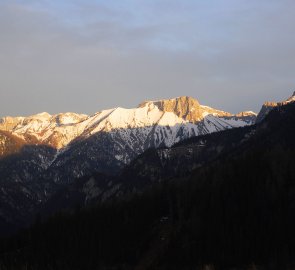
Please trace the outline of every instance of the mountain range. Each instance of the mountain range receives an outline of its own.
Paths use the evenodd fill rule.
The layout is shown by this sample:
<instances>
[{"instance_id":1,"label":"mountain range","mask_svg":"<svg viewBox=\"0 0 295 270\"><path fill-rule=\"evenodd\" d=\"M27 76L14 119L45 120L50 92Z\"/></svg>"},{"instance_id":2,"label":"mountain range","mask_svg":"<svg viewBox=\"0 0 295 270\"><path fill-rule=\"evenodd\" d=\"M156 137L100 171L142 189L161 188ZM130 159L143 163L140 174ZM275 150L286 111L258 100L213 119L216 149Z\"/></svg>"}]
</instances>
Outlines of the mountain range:
<instances>
[{"instance_id":1,"label":"mountain range","mask_svg":"<svg viewBox=\"0 0 295 270\"><path fill-rule=\"evenodd\" d=\"M27 143L42 144L48 145L58 149L63 149L77 138L81 139L85 139L97 133L102 132L116 133L117 130L136 129L147 129L141 135L143 142L149 137L153 137L150 144L156 147L160 145L170 146L182 139L179 135L180 130L184 133L186 137L201 135L229 128L252 124L255 120L256 114L252 112L243 112L236 115L209 107L200 105L197 100L189 97L179 97L171 100L149 101L141 103L137 108L133 109L115 108L98 112L91 116L73 113L62 113L55 115L51 115L45 112L27 117L5 117L0 119L0 130L6 131ZM163 127L174 127L173 130L168 130ZM5 149L2 149L2 155L6 154ZM167 132L166 136L162 135Z\"/></svg>"},{"instance_id":2,"label":"mountain range","mask_svg":"<svg viewBox=\"0 0 295 270\"><path fill-rule=\"evenodd\" d=\"M79 204L84 205L91 202L102 201L125 194L142 190L143 187L170 177L186 175L194 169L213 160L221 154L229 151L252 136L255 123L260 123L273 108L287 104L295 100L295 94L283 103L265 103L258 115L250 111L233 114L202 105L195 99L190 97L179 97L174 99L142 102L137 108L132 109L116 108L102 111L90 116L82 114L64 113L53 115L42 113L27 117L5 117L0 120L0 166L1 180L0 199L1 203L0 214L3 228L14 228L31 222L38 211L50 212ZM227 139L219 136L220 131L233 130ZM242 134L239 128L244 128Z\"/></svg>"},{"instance_id":3,"label":"mountain range","mask_svg":"<svg viewBox=\"0 0 295 270\"><path fill-rule=\"evenodd\" d=\"M90 156L82 153L106 137L105 144L117 143L109 139L106 131L84 138L79 136L62 149L39 143L23 145L17 153L3 157L1 161L1 212L0 229L7 234L17 222L23 226L32 222L36 216L34 226L0 242L0 268L7 269L143 269L177 270L182 269L212 270L216 269L237 270L294 269L295 239L295 197L294 136L295 104L294 95L285 102L264 104L259 114L261 118L241 127L231 128L182 139L172 145L161 144L144 150L116 171L100 170L90 163L92 155L100 153L98 148L92 149ZM83 173L69 177L67 170L57 166L54 162L68 158L65 166L78 171L83 168ZM89 160L87 171L83 159ZM99 163L112 160L100 158Z\"/></svg>"}]
</instances>

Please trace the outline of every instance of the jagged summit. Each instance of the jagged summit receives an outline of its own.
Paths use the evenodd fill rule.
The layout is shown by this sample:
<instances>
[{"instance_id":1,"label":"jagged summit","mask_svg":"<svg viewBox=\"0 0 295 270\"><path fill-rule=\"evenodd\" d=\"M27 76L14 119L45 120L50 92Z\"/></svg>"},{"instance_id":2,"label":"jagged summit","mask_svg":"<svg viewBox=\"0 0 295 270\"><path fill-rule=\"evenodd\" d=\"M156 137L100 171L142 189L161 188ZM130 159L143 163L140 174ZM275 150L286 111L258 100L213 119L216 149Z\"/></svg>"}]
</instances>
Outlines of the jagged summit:
<instances>
[{"instance_id":1,"label":"jagged summit","mask_svg":"<svg viewBox=\"0 0 295 270\"><path fill-rule=\"evenodd\" d=\"M194 98L186 96L181 96L171 99L166 99L154 101L146 101L140 104L138 107L141 108L148 105L153 104L153 105L158 107L160 111L167 112L173 112L179 117L188 121L196 121L201 119L203 111L201 110L201 106L198 100Z\"/></svg>"},{"instance_id":2,"label":"jagged summit","mask_svg":"<svg viewBox=\"0 0 295 270\"><path fill-rule=\"evenodd\" d=\"M35 118L50 118L52 115L47 112L43 112L39 113L28 117Z\"/></svg>"},{"instance_id":3,"label":"jagged summit","mask_svg":"<svg viewBox=\"0 0 295 270\"><path fill-rule=\"evenodd\" d=\"M150 103L157 104L161 104L166 103L164 104L171 103L189 103L193 103L197 105L200 105L199 101L195 98L188 96L181 96L177 97L168 99L150 100L148 100L141 102L138 106L138 107L142 107L146 105L144 104Z\"/></svg>"},{"instance_id":4,"label":"jagged summit","mask_svg":"<svg viewBox=\"0 0 295 270\"><path fill-rule=\"evenodd\" d=\"M293 95L284 101L278 102L265 102L262 107L258 115L257 116L256 123L258 123L262 121L268 114L272 109L278 106L282 106L295 101L295 91L294 91Z\"/></svg>"},{"instance_id":5,"label":"jagged summit","mask_svg":"<svg viewBox=\"0 0 295 270\"><path fill-rule=\"evenodd\" d=\"M236 115L209 107L200 104L198 100L194 98L186 96L181 96L176 98L142 102L137 108L127 109L119 107L112 109L100 111L91 116L73 113L62 113L54 115L45 112L26 117L8 118L8 117L0 119L0 130L8 131L22 139L33 138L39 143L51 145L57 148L62 148L66 146L77 137L86 138L99 132L114 132L119 129L123 129L126 131L132 129L147 129L146 134L142 135L143 144L146 139L147 134L153 130L158 135L148 135L153 137L158 136L162 137L156 145L164 144L169 146L182 139L179 132L186 133L185 137L189 137L221 130L234 127L248 125L253 123L255 116L244 113ZM160 132L161 127L170 127L170 129L161 135L156 132ZM128 140L132 138L126 135ZM137 134L136 136L142 136Z\"/></svg>"},{"instance_id":6,"label":"jagged summit","mask_svg":"<svg viewBox=\"0 0 295 270\"><path fill-rule=\"evenodd\" d=\"M165 99L153 101L145 101L139 104L138 108L142 108L145 106L149 106L153 105L158 107L162 111L175 113L179 117L190 122L196 122L201 120L208 115L212 115L220 117L244 117L248 116L255 117L258 115L254 112L250 111L241 112L235 115L231 113L209 107L210 106L201 105L198 100L192 97L186 96L181 96L171 99Z\"/></svg>"},{"instance_id":7,"label":"jagged summit","mask_svg":"<svg viewBox=\"0 0 295 270\"><path fill-rule=\"evenodd\" d=\"M238 112L240 113L236 114L237 117L248 116L252 116L256 117L257 115L258 114L252 111L244 111L242 112Z\"/></svg>"},{"instance_id":8,"label":"jagged summit","mask_svg":"<svg viewBox=\"0 0 295 270\"><path fill-rule=\"evenodd\" d=\"M293 94L293 95L288 98L285 102L287 103L295 101L295 90Z\"/></svg>"}]
</instances>

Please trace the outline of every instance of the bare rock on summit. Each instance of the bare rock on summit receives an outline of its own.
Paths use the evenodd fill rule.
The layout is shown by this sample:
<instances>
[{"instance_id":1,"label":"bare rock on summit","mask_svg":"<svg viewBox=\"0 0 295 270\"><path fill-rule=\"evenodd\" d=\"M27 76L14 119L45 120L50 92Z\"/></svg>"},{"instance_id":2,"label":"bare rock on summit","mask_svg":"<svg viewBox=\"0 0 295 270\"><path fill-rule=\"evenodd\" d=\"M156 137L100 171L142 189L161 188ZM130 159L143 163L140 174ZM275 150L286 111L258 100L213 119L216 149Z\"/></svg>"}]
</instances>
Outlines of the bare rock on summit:
<instances>
[{"instance_id":1,"label":"bare rock on summit","mask_svg":"<svg viewBox=\"0 0 295 270\"><path fill-rule=\"evenodd\" d=\"M221 117L226 117L233 116L232 114L219 110L214 109L210 107L201 105L198 100L191 97L186 96L182 96L173 99L169 99L156 101L146 101L140 104L138 107L141 108L149 104L152 104L158 107L161 111L166 112L171 112L188 122L195 123L203 120L205 116L210 114Z\"/></svg>"},{"instance_id":2,"label":"bare rock on summit","mask_svg":"<svg viewBox=\"0 0 295 270\"><path fill-rule=\"evenodd\" d=\"M162 100L154 102L155 105L162 111L175 113L178 117L182 118L185 120L192 122L198 121L202 119L202 112L199 101L197 100L187 96L183 96L174 99Z\"/></svg>"},{"instance_id":3,"label":"bare rock on summit","mask_svg":"<svg viewBox=\"0 0 295 270\"><path fill-rule=\"evenodd\" d=\"M0 130L3 130L8 131L13 129L25 118L21 117L14 117L6 116L8 117L4 117L0 119Z\"/></svg>"},{"instance_id":4,"label":"bare rock on summit","mask_svg":"<svg viewBox=\"0 0 295 270\"><path fill-rule=\"evenodd\" d=\"M230 128L252 124L255 120L255 116L251 117L240 115L235 115L200 104L197 99L186 96L182 96L176 98L164 100L152 101L146 101L140 104L137 108L129 109L125 109L119 107L99 112L91 116L73 113L63 113L52 115L45 112L26 117L7 117L0 119L0 130L7 131L19 138L26 141L27 144L44 144L59 149L64 148L77 138L84 139L97 133L103 132L122 133L123 145L130 142L131 144L135 137L140 137L141 142L140 145L146 145L150 147L157 147L163 144L169 146L186 138L193 136L201 135ZM136 134L140 129L142 134Z\"/></svg>"},{"instance_id":5,"label":"bare rock on summit","mask_svg":"<svg viewBox=\"0 0 295 270\"><path fill-rule=\"evenodd\" d=\"M6 131L1 131L0 129L0 158L12 154L14 154L20 151L20 150L26 143L25 141L21 139L16 136L12 135L10 132Z\"/></svg>"},{"instance_id":6,"label":"bare rock on summit","mask_svg":"<svg viewBox=\"0 0 295 270\"><path fill-rule=\"evenodd\" d=\"M295 101L295 91L292 96L286 100L281 102L265 102L262 107L258 115L257 116L256 123L260 123L269 113L269 112L273 110L273 108L277 107L278 106L282 106L286 105Z\"/></svg>"}]
</instances>

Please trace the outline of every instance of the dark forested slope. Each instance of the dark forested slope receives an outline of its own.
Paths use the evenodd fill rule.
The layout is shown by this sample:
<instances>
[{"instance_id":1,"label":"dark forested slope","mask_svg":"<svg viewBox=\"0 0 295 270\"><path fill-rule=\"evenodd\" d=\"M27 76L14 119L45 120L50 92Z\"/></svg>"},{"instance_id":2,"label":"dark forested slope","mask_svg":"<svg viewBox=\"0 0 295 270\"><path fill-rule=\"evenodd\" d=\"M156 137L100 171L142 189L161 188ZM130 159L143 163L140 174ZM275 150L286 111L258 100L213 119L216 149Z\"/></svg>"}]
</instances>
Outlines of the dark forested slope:
<instances>
[{"instance_id":1,"label":"dark forested slope","mask_svg":"<svg viewBox=\"0 0 295 270\"><path fill-rule=\"evenodd\" d=\"M47 221L36 222L35 226L12 239L1 242L0 269L67 269L282 269L293 269L295 254L295 133L295 104L275 108L255 129L251 137L230 151L213 160L207 165L196 168L187 177L163 182L150 188L140 195L131 195L123 200L103 203L89 209L81 210L77 209L73 214L58 214Z\"/></svg>"}]
</instances>

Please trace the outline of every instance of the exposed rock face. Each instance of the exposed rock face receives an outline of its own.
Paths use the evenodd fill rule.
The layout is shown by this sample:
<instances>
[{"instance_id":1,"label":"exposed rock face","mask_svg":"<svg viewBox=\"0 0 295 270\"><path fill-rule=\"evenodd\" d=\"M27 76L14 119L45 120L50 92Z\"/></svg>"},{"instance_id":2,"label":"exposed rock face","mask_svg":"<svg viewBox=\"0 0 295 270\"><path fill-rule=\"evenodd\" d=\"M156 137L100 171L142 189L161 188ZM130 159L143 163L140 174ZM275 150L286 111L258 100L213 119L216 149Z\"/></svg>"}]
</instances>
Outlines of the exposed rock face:
<instances>
[{"instance_id":1,"label":"exposed rock face","mask_svg":"<svg viewBox=\"0 0 295 270\"><path fill-rule=\"evenodd\" d=\"M295 90L293 94L293 95L284 102L283 101L284 105L288 103L293 102L295 101Z\"/></svg>"},{"instance_id":2,"label":"exposed rock face","mask_svg":"<svg viewBox=\"0 0 295 270\"><path fill-rule=\"evenodd\" d=\"M268 102L264 103L258 115L257 116L256 122L258 123L262 121L268 114L272 109L278 106L278 103L274 102Z\"/></svg>"},{"instance_id":3,"label":"exposed rock face","mask_svg":"<svg viewBox=\"0 0 295 270\"><path fill-rule=\"evenodd\" d=\"M174 144L189 138L219 131L253 124L254 120L247 115L234 115L205 106L200 105L197 100L187 97L180 97L175 99L145 102L137 108L132 109L116 108L102 111L90 116L72 113L65 113L53 115L42 113L27 117L7 117L0 119L0 154L3 158L0 163L0 217L10 223L18 224L25 221L27 216L32 216L37 206L51 197L59 187L74 184L77 178L86 177L94 173L104 173L110 175L118 174L125 166L149 148L170 147ZM101 190L101 181L95 182L91 181L82 189L89 201L98 194L106 198L114 191L106 193ZM108 189L116 190L119 185L111 184ZM105 185L109 185L109 180L105 178ZM4 158L5 154L10 156Z\"/></svg>"},{"instance_id":4,"label":"exposed rock face","mask_svg":"<svg viewBox=\"0 0 295 270\"><path fill-rule=\"evenodd\" d=\"M0 120L0 130L10 131L14 135L24 140L29 144L46 144L57 148L61 148L65 146L72 140L78 136L83 132L83 129L79 129L76 124L86 119L89 116L71 113L59 114L53 116L45 112L31 116L25 117L5 117Z\"/></svg>"},{"instance_id":5,"label":"exposed rock face","mask_svg":"<svg viewBox=\"0 0 295 270\"><path fill-rule=\"evenodd\" d=\"M42 113L27 117L9 118L2 118L2 129L10 129L9 134L20 141L21 145L28 144L38 145L42 144L54 147L59 150L46 171L46 179L52 179L56 182L70 182L79 177L96 172L102 172L108 174L115 174L139 155L150 148L169 147L176 143L191 137L253 124L255 120L255 114L247 112L236 115L201 105L196 99L184 96L173 99L156 101L147 101L133 109L116 108L99 112L92 116L70 113L51 115L47 113ZM3 139L1 154L12 153L9 141Z\"/></svg>"},{"instance_id":6,"label":"exposed rock face","mask_svg":"<svg viewBox=\"0 0 295 270\"><path fill-rule=\"evenodd\" d=\"M18 153L17 159L19 166L8 163L12 168L5 169L7 165L0 167L2 181L11 182L22 182L38 180L41 178L46 182L54 181L55 183L64 184L73 182L77 178L97 172L108 174L115 174L149 148L170 147L174 144L191 137L247 125L251 125L255 122L246 115L237 116L199 104L198 100L188 97L180 97L174 99L144 102L137 108L132 109L116 108L102 111L90 116L72 113L66 113L54 115L42 113L27 117L10 117L2 118L0 122L0 156ZM31 145L34 155L30 155L25 151L21 151L24 145ZM38 145L52 146L59 151L49 148L39 148Z\"/></svg>"},{"instance_id":7,"label":"exposed rock face","mask_svg":"<svg viewBox=\"0 0 295 270\"><path fill-rule=\"evenodd\" d=\"M157 182L165 181L175 177L180 177L180 179L190 174L193 170L218 159L222 155L228 156L228 154L238 155L243 151L247 151L247 149L255 149L262 145L267 148L272 147L274 142L281 144L280 137L287 142L293 149L295 145L293 139L294 127L293 129L295 105L293 103L286 108L273 112L272 117L266 119L265 123L238 129L229 130L219 133L210 134L196 137L186 140L171 147L164 147L156 149L149 149L135 159L122 170L120 174L112 177L101 174L95 174L91 176L85 175L78 184L76 182L66 185L66 194L67 202L62 202L74 206L78 199L80 204L86 204L92 200L103 201L108 198L115 197L128 192L140 191L145 187ZM56 196L53 199L54 203L61 198ZM245 114L251 116L251 112ZM278 128L282 126L282 129Z\"/></svg>"},{"instance_id":8,"label":"exposed rock face","mask_svg":"<svg viewBox=\"0 0 295 270\"><path fill-rule=\"evenodd\" d=\"M0 131L0 157L4 157L8 155L14 154L20 151L20 150L26 143L27 142L13 135L9 132L5 131Z\"/></svg>"},{"instance_id":9,"label":"exposed rock face","mask_svg":"<svg viewBox=\"0 0 295 270\"><path fill-rule=\"evenodd\" d=\"M156 101L148 101L144 102L134 109L116 108L99 112L91 116L81 114L69 113L63 113L55 115L51 115L45 112L27 117L7 117L0 119L0 130L10 131L14 135L24 140L30 144L45 144L60 149L66 146L72 141L77 138L86 138L98 132L116 132L116 130L145 128L152 129L157 133L160 132L159 128L153 129L154 127L169 126L174 128L187 125L186 129L192 130L187 136L193 136L218 131L223 129L251 124L253 119L246 115L234 115L202 105L194 98L184 96L173 99ZM164 142L167 147L178 141L175 137L172 140L168 133ZM160 140L157 144L149 143L150 146L157 146L161 144L164 139L158 139ZM195 129L198 124L199 128ZM201 126L205 127L200 129Z\"/></svg>"},{"instance_id":10,"label":"exposed rock face","mask_svg":"<svg viewBox=\"0 0 295 270\"><path fill-rule=\"evenodd\" d=\"M198 100L186 96L182 96L174 99L163 100L157 101L147 101L139 105L140 109L141 108L151 103L158 107L161 111L166 112L171 112L175 114L179 117L183 119L191 122L195 122L201 120L203 117L202 112L203 114L203 111L200 104L199 104Z\"/></svg>"},{"instance_id":11,"label":"exposed rock face","mask_svg":"<svg viewBox=\"0 0 295 270\"><path fill-rule=\"evenodd\" d=\"M156 101L146 101L140 104L139 109L147 105L153 104L153 105L158 107L161 111L166 112L171 112L183 119L192 123L194 123L203 120L205 116L211 114L215 116L224 117L234 116L233 114L212 108L204 105L200 105L199 101L193 98L184 96L172 99Z\"/></svg>"},{"instance_id":12,"label":"exposed rock face","mask_svg":"<svg viewBox=\"0 0 295 270\"><path fill-rule=\"evenodd\" d=\"M170 147L174 144L188 138L237 127L254 124L256 115L253 113L245 113L238 116L208 107L200 105L198 101L192 98L186 97L180 97L175 99L156 101L147 101L141 104L136 109L127 109L119 108L103 111L78 124L86 126L83 133L76 140L69 144L67 148L61 150L47 172L47 177L52 179L56 182L72 182L74 178L81 177L96 172L100 172L108 174L115 174L139 155L150 148L166 147Z\"/></svg>"},{"instance_id":13,"label":"exposed rock face","mask_svg":"<svg viewBox=\"0 0 295 270\"><path fill-rule=\"evenodd\" d=\"M12 130L20 123L21 123L24 118L22 117L9 117L9 116L0 119L0 130L3 130L8 131Z\"/></svg>"},{"instance_id":14,"label":"exposed rock face","mask_svg":"<svg viewBox=\"0 0 295 270\"><path fill-rule=\"evenodd\" d=\"M279 106L287 105L287 104L295 101L295 91L292 96L286 100L281 102L265 102L262 107L258 115L257 116L256 123L258 123L262 121L269 113L271 111L276 107Z\"/></svg>"},{"instance_id":15,"label":"exposed rock face","mask_svg":"<svg viewBox=\"0 0 295 270\"><path fill-rule=\"evenodd\" d=\"M251 111L244 111L246 112L241 112L235 115L238 117L257 117L257 114Z\"/></svg>"},{"instance_id":16,"label":"exposed rock face","mask_svg":"<svg viewBox=\"0 0 295 270\"><path fill-rule=\"evenodd\" d=\"M255 122L255 114L244 113L236 115L201 105L197 100L189 97L179 97L174 99L155 101L146 101L137 108L131 109L118 108L102 111L90 116L72 113L68 113L53 115L42 113L27 117L9 118L2 118L2 129L10 129L3 138L0 150L0 155L15 153L25 144L34 145L45 145L53 147L59 151L47 163L45 175L49 179L59 182L69 183L80 177L96 172L100 172L108 174L115 174L149 148L170 147L174 144L188 138L252 124Z\"/></svg>"}]
</instances>

